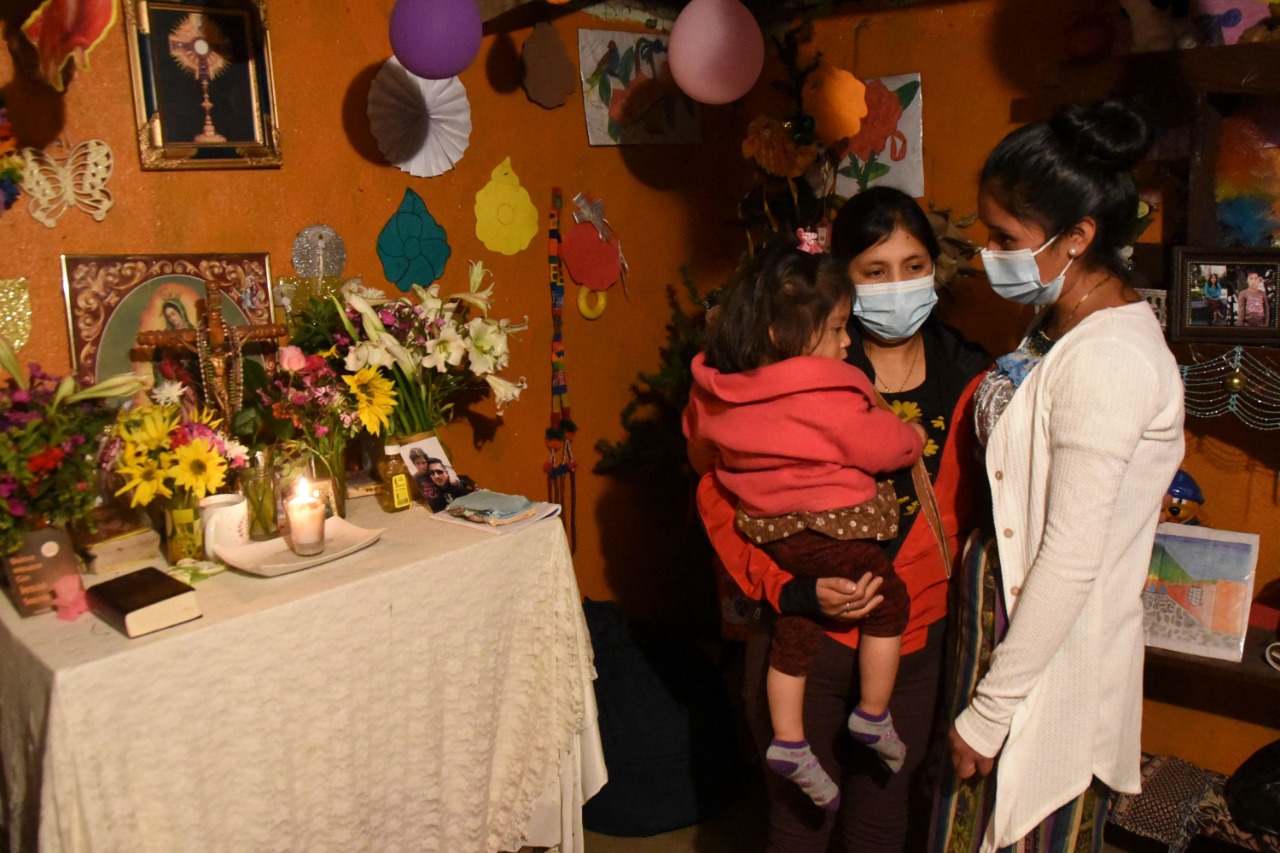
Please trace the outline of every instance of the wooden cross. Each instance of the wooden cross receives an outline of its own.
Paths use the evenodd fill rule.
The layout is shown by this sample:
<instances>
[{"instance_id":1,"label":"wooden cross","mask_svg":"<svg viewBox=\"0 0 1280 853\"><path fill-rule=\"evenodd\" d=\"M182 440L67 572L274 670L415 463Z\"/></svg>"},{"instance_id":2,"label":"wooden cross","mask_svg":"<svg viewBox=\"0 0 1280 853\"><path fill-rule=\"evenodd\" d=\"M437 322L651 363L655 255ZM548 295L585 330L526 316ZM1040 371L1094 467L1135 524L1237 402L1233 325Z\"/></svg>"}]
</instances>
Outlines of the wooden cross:
<instances>
[{"instance_id":1,"label":"wooden cross","mask_svg":"<svg viewBox=\"0 0 1280 853\"><path fill-rule=\"evenodd\" d=\"M226 427L230 427L232 419L243 403L243 347L247 342L279 339L287 333L287 327L281 324L226 326L221 309L221 282L205 282L206 297L198 303L200 308L196 329L152 331L140 332L137 337L139 357L148 358L156 348L182 347L196 354L199 363L205 401L219 411Z\"/></svg>"}]
</instances>

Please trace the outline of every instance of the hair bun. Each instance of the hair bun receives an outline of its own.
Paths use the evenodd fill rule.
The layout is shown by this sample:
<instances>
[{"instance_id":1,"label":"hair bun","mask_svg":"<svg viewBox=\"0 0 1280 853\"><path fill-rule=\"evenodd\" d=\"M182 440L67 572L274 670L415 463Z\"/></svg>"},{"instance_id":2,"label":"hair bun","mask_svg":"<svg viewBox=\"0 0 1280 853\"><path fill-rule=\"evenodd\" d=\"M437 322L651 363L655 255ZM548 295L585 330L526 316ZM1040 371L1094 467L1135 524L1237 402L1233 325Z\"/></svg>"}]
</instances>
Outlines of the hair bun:
<instances>
[{"instance_id":1,"label":"hair bun","mask_svg":"<svg viewBox=\"0 0 1280 853\"><path fill-rule=\"evenodd\" d=\"M1143 158L1152 145L1154 135L1150 122L1134 105L1116 100L1110 100L1088 105L1068 105L1058 110L1048 123L1052 131L1063 143L1078 154L1083 162L1112 172L1129 171Z\"/></svg>"}]
</instances>

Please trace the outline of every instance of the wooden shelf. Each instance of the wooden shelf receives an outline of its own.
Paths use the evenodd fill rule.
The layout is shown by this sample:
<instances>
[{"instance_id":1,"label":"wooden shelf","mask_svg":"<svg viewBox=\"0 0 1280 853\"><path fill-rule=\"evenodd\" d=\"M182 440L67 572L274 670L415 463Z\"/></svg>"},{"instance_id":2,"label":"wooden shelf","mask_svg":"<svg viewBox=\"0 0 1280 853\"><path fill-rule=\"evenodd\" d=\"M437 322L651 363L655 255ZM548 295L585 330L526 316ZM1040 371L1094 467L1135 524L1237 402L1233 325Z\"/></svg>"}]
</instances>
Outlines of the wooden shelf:
<instances>
[{"instance_id":1,"label":"wooden shelf","mask_svg":"<svg viewBox=\"0 0 1280 853\"><path fill-rule=\"evenodd\" d=\"M1273 728L1280 726L1280 672L1273 669L1263 660L1263 651L1269 643L1277 640L1276 631L1252 626L1248 630L1242 661L1238 663L1150 648L1145 652L1144 696L1153 700Z\"/></svg>"}]
</instances>

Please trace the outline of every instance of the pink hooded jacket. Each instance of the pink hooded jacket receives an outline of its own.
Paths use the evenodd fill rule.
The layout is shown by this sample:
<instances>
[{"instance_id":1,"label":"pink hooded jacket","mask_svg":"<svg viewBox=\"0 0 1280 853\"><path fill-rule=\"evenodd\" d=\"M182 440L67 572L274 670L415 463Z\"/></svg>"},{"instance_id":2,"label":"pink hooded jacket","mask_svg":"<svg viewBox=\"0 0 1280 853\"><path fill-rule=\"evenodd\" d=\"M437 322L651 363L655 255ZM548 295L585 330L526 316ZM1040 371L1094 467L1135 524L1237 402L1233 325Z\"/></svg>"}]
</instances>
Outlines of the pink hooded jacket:
<instances>
[{"instance_id":1,"label":"pink hooded jacket","mask_svg":"<svg viewBox=\"0 0 1280 853\"><path fill-rule=\"evenodd\" d=\"M921 455L924 446L917 432L892 413L875 407L872 385L862 370L837 359L800 356L737 374L724 374L706 365L703 353L692 361L693 385L683 421L691 455L711 453L719 480L738 498L740 508L754 517L780 516L797 511L821 511L857 505L875 496L877 476L909 466Z\"/></svg>"}]
</instances>

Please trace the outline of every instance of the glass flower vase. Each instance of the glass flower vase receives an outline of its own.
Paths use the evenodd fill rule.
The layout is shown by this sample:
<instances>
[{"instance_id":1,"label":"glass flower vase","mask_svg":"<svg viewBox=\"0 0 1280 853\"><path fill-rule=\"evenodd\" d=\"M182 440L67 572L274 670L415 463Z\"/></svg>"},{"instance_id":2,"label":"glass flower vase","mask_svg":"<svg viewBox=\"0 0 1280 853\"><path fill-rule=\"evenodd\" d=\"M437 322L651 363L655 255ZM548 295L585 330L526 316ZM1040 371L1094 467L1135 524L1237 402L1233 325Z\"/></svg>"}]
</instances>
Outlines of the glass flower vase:
<instances>
[{"instance_id":1,"label":"glass flower vase","mask_svg":"<svg viewBox=\"0 0 1280 853\"><path fill-rule=\"evenodd\" d=\"M167 558L172 565L184 559L204 560L203 543L203 530L192 497L183 497L175 500L173 504L164 508L165 544Z\"/></svg>"},{"instance_id":2,"label":"glass flower vase","mask_svg":"<svg viewBox=\"0 0 1280 853\"><path fill-rule=\"evenodd\" d=\"M310 460L313 478L317 480L329 478L332 484L335 512L340 517L345 518L346 491L346 443L342 442L328 448L324 452L313 454Z\"/></svg>"},{"instance_id":3,"label":"glass flower vase","mask_svg":"<svg viewBox=\"0 0 1280 853\"><path fill-rule=\"evenodd\" d=\"M252 541L261 541L273 539L278 535L278 496L280 484L280 469L273 465L248 467L241 469L238 474L240 491L245 498L248 511L249 534Z\"/></svg>"}]
</instances>

